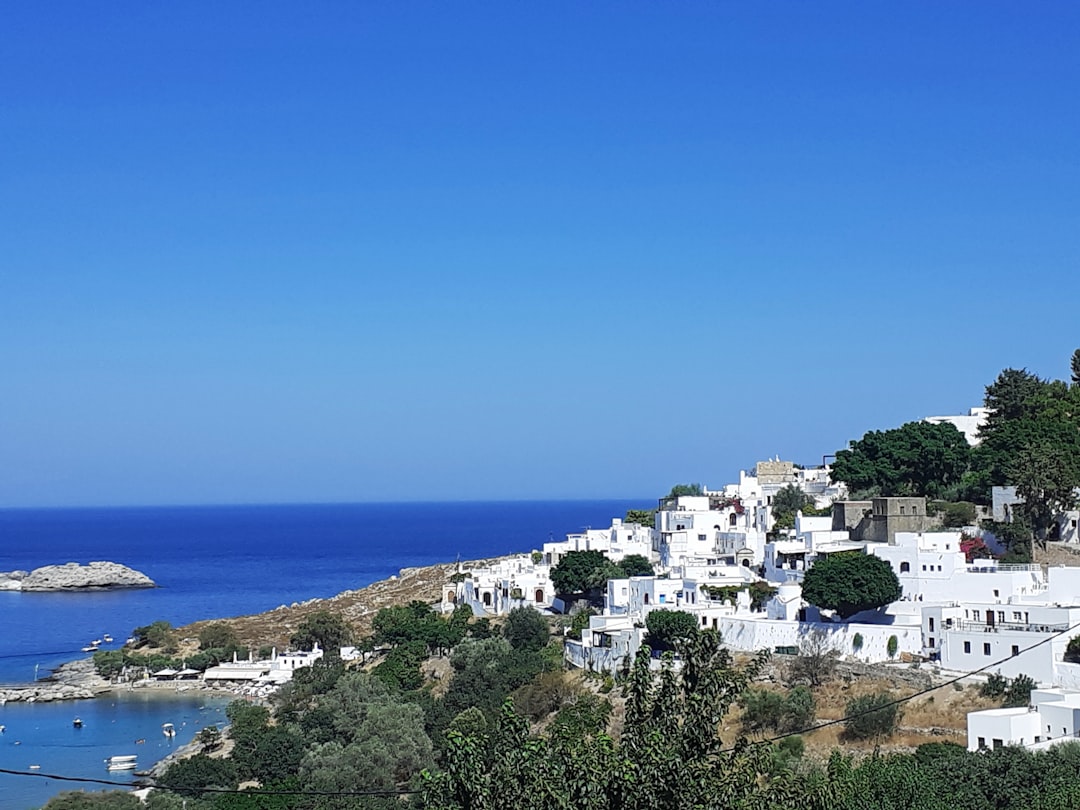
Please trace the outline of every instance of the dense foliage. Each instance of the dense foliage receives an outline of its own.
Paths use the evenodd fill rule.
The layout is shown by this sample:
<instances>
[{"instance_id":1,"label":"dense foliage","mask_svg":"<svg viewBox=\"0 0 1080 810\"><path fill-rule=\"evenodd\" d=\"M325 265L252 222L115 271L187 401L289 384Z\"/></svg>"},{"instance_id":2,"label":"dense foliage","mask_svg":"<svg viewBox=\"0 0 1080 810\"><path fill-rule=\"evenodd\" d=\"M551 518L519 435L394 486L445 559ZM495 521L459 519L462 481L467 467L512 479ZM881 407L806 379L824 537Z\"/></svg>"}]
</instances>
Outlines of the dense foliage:
<instances>
[{"instance_id":1,"label":"dense foliage","mask_svg":"<svg viewBox=\"0 0 1080 810\"><path fill-rule=\"evenodd\" d=\"M840 617L845 619L861 611L879 608L899 599L902 593L901 586L889 563L876 556L857 552L846 552L826 556L818 561L807 571L803 582L802 595L809 602L817 607L835 611Z\"/></svg>"},{"instance_id":2,"label":"dense foliage","mask_svg":"<svg viewBox=\"0 0 1080 810\"><path fill-rule=\"evenodd\" d=\"M663 650L673 649L680 643L685 642L694 637L698 631L697 619L694 615L686 612L663 609L654 609L647 614L646 625L648 632L644 642L654 649Z\"/></svg>"},{"instance_id":3,"label":"dense foliage","mask_svg":"<svg viewBox=\"0 0 1080 810\"><path fill-rule=\"evenodd\" d=\"M851 442L849 448L838 451L831 470L833 480L845 482L851 490L867 492L884 496L916 496L939 497L958 485L969 466L971 450L963 434L951 424L933 424L922 422L911 422L891 430L867 432L861 439Z\"/></svg>"},{"instance_id":4,"label":"dense foliage","mask_svg":"<svg viewBox=\"0 0 1080 810\"><path fill-rule=\"evenodd\" d=\"M304 650L312 650L316 644L328 654L338 656L341 647L349 644L352 639L352 630L341 616L325 609L319 609L304 618L290 640L293 647Z\"/></svg>"},{"instance_id":5,"label":"dense foliage","mask_svg":"<svg viewBox=\"0 0 1080 810\"><path fill-rule=\"evenodd\" d=\"M640 509L628 509L624 518L624 523L631 524L636 524L651 528L655 527L655 521L656 509L650 509L646 510Z\"/></svg>"},{"instance_id":6,"label":"dense foliage","mask_svg":"<svg viewBox=\"0 0 1080 810\"><path fill-rule=\"evenodd\" d=\"M557 594L564 598L575 596L584 596L594 602L598 602L608 580L654 574L653 567L645 557L635 554L627 555L620 564L609 559L603 552L594 550L567 552L551 570L549 576Z\"/></svg>"},{"instance_id":7,"label":"dense foliage","mask_svg":"<svg viewBox=\"0 0 1080 810\"><path fill-rule=\"evenodd\" d=\"M1010 561L1029 560L1031 538L1044 542L1055 537L1057 515L1074 507L1080 480L1080 350L1075 351L1070 362L1070 381L1042 379L1024 369L1004 369L986 389L984 403L990 412L980 431L980 445L969 449L961 434L949 425L912 422L892 430L870 432L838 452L830 474L834 481L844 481L856 496L922 495L954 502L968 501L989 506L991 486L1014 485L1022 502L1016 507L1017 530L1005 539L1010 549ZM962 526L975 516L967 505L945 510L945 525Z\"/></svg>"}]
</instances>

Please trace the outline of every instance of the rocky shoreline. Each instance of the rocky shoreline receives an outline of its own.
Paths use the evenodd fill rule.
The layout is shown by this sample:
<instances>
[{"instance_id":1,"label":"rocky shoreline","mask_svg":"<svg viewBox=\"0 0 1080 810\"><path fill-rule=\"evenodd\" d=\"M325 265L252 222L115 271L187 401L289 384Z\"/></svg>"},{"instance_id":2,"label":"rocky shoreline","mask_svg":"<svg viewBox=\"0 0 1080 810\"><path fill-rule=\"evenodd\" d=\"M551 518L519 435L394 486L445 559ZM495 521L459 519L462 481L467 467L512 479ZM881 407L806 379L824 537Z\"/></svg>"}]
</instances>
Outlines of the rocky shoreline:
<instances>
[{"instance_id":1,"label":"rocky shoreline","mask_svg":"<svg viewBox=\"0 0 1080 810\"><path fill-rule=\"evenodd\" d=\"M112 690L113 685L97 674L92 659L82 659L61 665L50 678L31 685L0 687L0 705L7 702L49 702L63 700L89 699Z\"/></svg>"},{"instance_id":2,"label":"rocky shoreline","mask_svg":"<svg viewBox=\"0 0 1080 810\"><path fill-rule=\"evenodd\" d=\"M321 608L328 608L340 613L360 631L370 631L371 620L378 609L397 604L406 604L413 599L436 601L446 581L456 570L490 564L499 558L480 560L402 569L399 574L356 590L346 591L326 599L313 599L250 616L205 620L177 629L182 636L196 637L199 629L211 621L224 622L232 626L244 643L253 644L273 643L283 647L304 617ZM115 684L96 674L92 658L88 657L60 665L49 678L30 685L0 685L0 705L7 701L45 702L94 698L98 696L132 688L132 684ZM196 688L242 695L242 689L224 689L220 687L206 687L199 684ZM138 688L166 687L173 688L173 684L157 684L149 682ZM0 589L6 575L0 573Z\"/></svg>"},{"instance_id":3,"label":"rocky shoreline","mask_svg":"<svg viewBox=\"0 0 1080 810\"><path fill-rule=\"evenodd\" d=\"M0 572L0 590L31 592L60 592L157 587L156 583L144 573L115 562L105 561L96 561L83 565L73 562L62 565L50 565L28 571Z\"/></svg>"}]
</instances>

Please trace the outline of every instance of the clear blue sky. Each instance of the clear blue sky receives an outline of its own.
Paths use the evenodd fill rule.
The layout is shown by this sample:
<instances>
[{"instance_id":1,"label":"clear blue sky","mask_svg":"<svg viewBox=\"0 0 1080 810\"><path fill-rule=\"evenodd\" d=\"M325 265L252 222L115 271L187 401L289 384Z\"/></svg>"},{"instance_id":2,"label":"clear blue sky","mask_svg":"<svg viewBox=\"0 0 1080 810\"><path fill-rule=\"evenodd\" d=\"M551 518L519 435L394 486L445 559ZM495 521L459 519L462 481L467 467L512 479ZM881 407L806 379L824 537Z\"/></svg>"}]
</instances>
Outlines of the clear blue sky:
<instances>
[{"instance_id":1,"label":"clear blue sky","mask_svg":"<svg viewBox=\"0 0 1080 810\"><path fill-rule=\"evenodd\" d=\"M812 463L869 430L980 404L985 385L1006 365L1064 378L1080 333L1080 5L973 3L556 3L22 3L5 8L0 43L0 506L310 501L653 497L678 480L720 485L764 456Z\"/></svg>"}]
</instances>

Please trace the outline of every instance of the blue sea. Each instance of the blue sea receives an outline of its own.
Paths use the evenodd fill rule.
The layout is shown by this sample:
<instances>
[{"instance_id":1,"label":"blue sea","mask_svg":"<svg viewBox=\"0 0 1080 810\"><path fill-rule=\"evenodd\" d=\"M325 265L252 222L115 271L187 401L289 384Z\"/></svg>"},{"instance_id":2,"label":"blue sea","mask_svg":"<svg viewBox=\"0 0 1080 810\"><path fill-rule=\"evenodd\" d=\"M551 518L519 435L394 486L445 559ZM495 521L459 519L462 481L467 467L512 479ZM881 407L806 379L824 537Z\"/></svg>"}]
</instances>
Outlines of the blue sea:
<instances>
[{"instance_id":1,"label":"blue sea","mask_svg":"<svg viewBox=\"0 0 1080 810\"><path fill-rule=\"evenodd\" d=\"M135 628L162 619L177 626L201 619L251 614L316 597L327 597L394 575L402 568L526 551L587 527L602 528L631 508L649 508L650 498L622 501L487 502L0 510L0 571L27 570L50 564L112 560L144 572L160 585L156 589L78 594L0 593L0 683L26 683L47 675L57 664L83 656L79 648L109 633L119 645ZM90 734L73 737L72 716L99 713L93 728L115 728L117 741L147 738L161 744L146 728L185 715L184 738L221 707L201 699L175 696L173 704L158 708L139 699L0 707L0 723L8 728L0 737L0 768L21 770L34 763L44 772L103 777L99 753L115 743L110 738L99 751ZM49 780L0 774L0 808L18 810L40 806L52 795L71 786ZM160 750L140 752L139 768L150 767ZM78 744L95 748L91 756L78 757ZM33 721L38 731L17 733ZM138 752L109 750L103 755Z\"/></svg>"}]
</instances>

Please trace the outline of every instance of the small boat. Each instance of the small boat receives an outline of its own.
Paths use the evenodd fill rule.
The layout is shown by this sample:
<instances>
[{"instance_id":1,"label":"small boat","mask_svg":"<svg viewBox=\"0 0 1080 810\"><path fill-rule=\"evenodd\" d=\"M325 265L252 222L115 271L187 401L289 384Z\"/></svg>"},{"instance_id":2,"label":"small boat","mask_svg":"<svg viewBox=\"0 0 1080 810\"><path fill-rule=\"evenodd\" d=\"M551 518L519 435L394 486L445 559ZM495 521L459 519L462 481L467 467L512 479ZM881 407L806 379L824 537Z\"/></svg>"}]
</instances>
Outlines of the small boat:
<instances>
[{"instance_id":1,"label":"small boat","mask_svg":"<svg viewBox=\"0 0 1080 810\"><path fill-rule=\"evenodd\" d=\"M83 652L96 652L99 648L99 643L95 642L81 648Z\"/></svg>"},{"instance_id":2,"label":"small boat","mask_svg":"<svg viewBox=\"0 0 1080 810\"><path fill-rule=\"evenodd\" d=\"M136 761L125 761L121 762L107 762L106 767L108 771L114 771L133 770L137 765Z\"/></svg>"},{"instance_id":3,"label":"small boat","mask_svg":"<svg viewBox=\"0 0 1080 810\"><path fill-rule=\"evenodd\" d=\"M137 759L137 755L115 755L104 760L107 765L112 765L128 763L135 763Z\"/></svg>"},{"instance_id":4,"label":"small boat","mask_svg":"<svg viewBox=\"0 0 1080 810\"><path fill-rule=\"evenodd\" d=\"M175 726L171 723L164 723L162 727L162 731L165 737L173 738L176 734Z\"/></svg>"},{"instance_id":5,"label":"small boat","mask_svg":"<svg viewBox=\"0 0 1080 810\"><path fill-rule=\"evenodd\" d=\"M76 717L73 721L73 728L83 728L83 722L80 717Z\"/></svg>"},{"instance_id":6,"label":"small boat","mask_svg":"<svg viewBox=\"0 0 1080 810\"><path fill-rule=\"evenodd\" d=\"M95 646L96 647L101 645L102 643L102 639L96 639L91 642L91 646Z\"/></svg>"},{"instance_id":7,"label":"small boat","mask_svg":"<svg viewBox=\"0 0 1080 810\"><path fill-rule=\"evenodd\" d=\"M105 643L112 643L113 641L113 637L109 634L105 633L102 638Z\"/></svg>"},{"instance_id":8,"label":"small boat","mask_svg":"<svg viewBox=\"0 0 1080 810\"><path fill-rule=\"evenodd\" d=\"M42 767L38 764L31 764L30 766L29 764L29 769L33 770L37 770L41 768Z\"/></svg>"}]
</instances>

